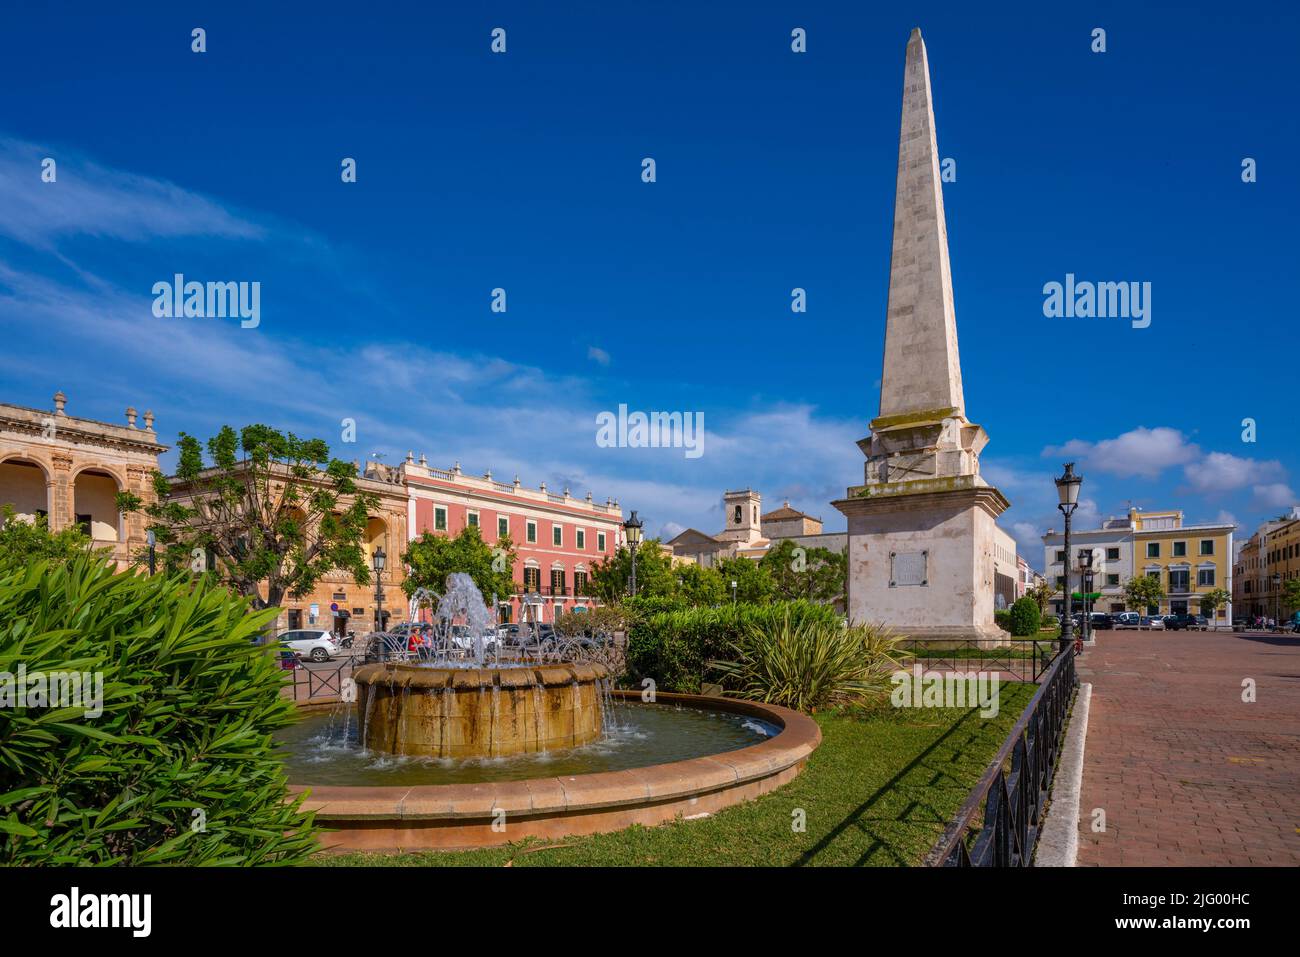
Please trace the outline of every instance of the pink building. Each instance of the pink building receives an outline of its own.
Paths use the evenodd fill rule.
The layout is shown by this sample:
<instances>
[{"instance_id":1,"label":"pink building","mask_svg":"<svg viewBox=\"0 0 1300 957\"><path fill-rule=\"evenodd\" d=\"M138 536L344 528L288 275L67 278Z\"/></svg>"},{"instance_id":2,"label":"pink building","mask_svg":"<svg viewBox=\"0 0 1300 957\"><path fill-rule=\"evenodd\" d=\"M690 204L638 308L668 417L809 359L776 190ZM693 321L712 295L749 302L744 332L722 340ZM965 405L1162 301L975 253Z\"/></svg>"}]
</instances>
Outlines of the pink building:
<instances>
[{"instance_id":1,"label":"pink building","mask_svg":"<svg viewBox=\"0 0 1300 957\"><path fill-rule=\"evenodd\" d=\"M523 487L517 476L511 484L493 481L490 471L481 477L464 474L458 463L449 471L429 467L422 456L419 464L409 457L401 469L408 491L408 540L426 533L457 535L468 525L477 525L484 540L491 546L508 534L517 555L514 567L516 594L498 597L498 613L503 620L520 621L520 606L526 592L536 604L536 618L551 623L559 612L588 607L596 602L586 595L588 576L595 563L616 551L623 538L621 506L615 501L594 502L591 494L575 499L566 488L562 494L551 493L543 483L538 490Z\"/></svg>"}]
</instances>

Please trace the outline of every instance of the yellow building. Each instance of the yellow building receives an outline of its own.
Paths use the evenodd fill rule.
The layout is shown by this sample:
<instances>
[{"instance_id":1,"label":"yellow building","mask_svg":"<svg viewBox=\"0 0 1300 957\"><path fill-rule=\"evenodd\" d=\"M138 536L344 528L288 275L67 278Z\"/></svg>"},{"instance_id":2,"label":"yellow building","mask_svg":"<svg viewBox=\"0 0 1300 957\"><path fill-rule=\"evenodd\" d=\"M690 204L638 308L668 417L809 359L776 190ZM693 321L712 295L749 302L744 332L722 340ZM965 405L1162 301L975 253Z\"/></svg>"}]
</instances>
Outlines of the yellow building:
<instances>
[{"instance_id":1,"label":"yellow building","mask_svg":"<svg viewBox=\"0 0 1300 957\"><path fill-rule=\"evenodd\" d=\"M1299 609L1289 606L1282 597L1286 582L1300 578L1300 505L1276 519L1263 523L1241 548L1234 569L1234 602L1239 616L1272 618L1285 620Z\"/></svg>"},{"instance_id":2,"label":"yellow building","mask_svg":"<svg viewBox=\"0 0 1300 957\"><path fill-rule=\"evenodd\" d=\"M1157 577L1166 596L1159 605L1146 610L1148 614L1205 614L1200 607L1200 596L1218 588L1232 595L1233 536L1236 526L1232 524L1210 524L1184 525L1182 510L1144 511L1132 508L1128 514L1134 533L1133 574ZM1230 599L1211 616L1211 624L1231 625L1232 607Z\"/></svg>"}]
</instances>

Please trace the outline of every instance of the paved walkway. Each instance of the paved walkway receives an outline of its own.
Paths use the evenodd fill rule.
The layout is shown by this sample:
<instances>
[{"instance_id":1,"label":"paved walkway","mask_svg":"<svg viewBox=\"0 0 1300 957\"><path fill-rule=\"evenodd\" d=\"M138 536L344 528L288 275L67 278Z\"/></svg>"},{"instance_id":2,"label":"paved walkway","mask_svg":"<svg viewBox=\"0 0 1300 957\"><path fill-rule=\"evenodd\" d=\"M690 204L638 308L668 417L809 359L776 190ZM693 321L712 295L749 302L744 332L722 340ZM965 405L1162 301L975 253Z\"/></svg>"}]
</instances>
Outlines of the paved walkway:
<instances>
[{"instance_id":1,"label":"paved walkway","mask_svg":"<svg viewBox=\"0 0 1300 957\"><path fill-rule=\"evenodd\" d=\"M1199 865L1300 866L1300 638L1261 634L1178 632L1167 634L1115 631L1097 633L1098 643L1079 659L1080 680L1093 683L1081 796L1078 865L1085 866ZM1255 679L1256 703L1242 702L1244 678ZM1094 808L1105 809L1105 833L1092 832Z\"/></svg>"}]
</instances>

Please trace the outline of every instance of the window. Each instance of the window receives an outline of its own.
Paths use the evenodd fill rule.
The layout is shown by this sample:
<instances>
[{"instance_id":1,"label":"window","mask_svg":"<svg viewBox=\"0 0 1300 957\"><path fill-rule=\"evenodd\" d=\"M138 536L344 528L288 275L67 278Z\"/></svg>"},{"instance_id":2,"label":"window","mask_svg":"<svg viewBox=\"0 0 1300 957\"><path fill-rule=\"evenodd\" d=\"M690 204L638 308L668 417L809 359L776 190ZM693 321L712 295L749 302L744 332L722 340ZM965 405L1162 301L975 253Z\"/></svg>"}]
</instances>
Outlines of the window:
<instances>
[{"instance_id":1,"label":"window","mask_svg":"<svg viewBox=\"0 0 1300 957\"><path fill-rule=\"evenodd\" d=\"M446 531L448 526L447 521L447 509L437 505L434 510L434 529L438 531Z\"/></svg>"},{"instance_id":2,"label":"window","mask_svg":"<svg viewBox=\"0 0 1300 957\"><path fill-rule=\"evenodd\" d=\"M551 569L551 590L552 594L561 595L565 594L565 578L566 574L564 569Z\"/></svg>"},{"instance_id":3,"label":"window","mask_svg":"<svg viewBox=\"0 0 1300 957\"><path fill-rule=\"evenodd\" d=\"M1147 616L1155 616L1159 614L1159 605L1147 605Z\"/></svg>"},{"instance_id":4,"label":"window","mask_svg":"<svg viewBox=\"0 0 1300 957\"><path fill-rule=\"evenodd\" d=\"M1209 539L1207 540L1201 540L1199 554L1203 556L1212 555L1214 554L1214 540Z\"/></svg>"},{"instance_id":5,"label":"window","mask_svg":"<svg viewBox=\"0 0 1300 957\"><path fill-rule=\"evenodd\" d=\"M1120 583L1120 576L1117 574L1107 574L1106 579L1106 583L1108 587L1117 587Z\"/></svg>"},{"instance_id":6,"label":"window","mask_svg":"<svg viewBox=\"0 0 1300 957\"><path fill-rule=\"evenodd\" d=\"M1187 543L1184 541L1175 541L1173 544L1173 548L1172 555L1175 557L1185 557L1187 553Z\"/></svg>"},{"instance_id":7,"label":"window","mask_svg":"<svg viewBox=\"0 0 1300 957\"><path fill-rule=\"evenodd\" d=\"M537 525L535 521L529 520L526 526L526 541L529 543L537 543Z\"/></svg>"},{"instance_id":8,"label":"window","mask_svg":"<svg viewBox=\"0 0 1300 957\"><path fill-rule=\"evenodd\" d=\"M1056 552L1055 562L1059 563L1063 563L1065 561L1066 555L1065 551L1062 549L1058 549Z\"/></svg>"},{"instance_id":9,"label":"window","mask_svg":"<svg viewBox=\"0 0 1300 957\"><path fill-rule=\"evenodd\" d=\"M524 592L532 591L536 592L540 591L540 568L533 566L524 568Z\"/></svg>"},{"instance_id":10,"label":"window","mask_svg":"<svg viewBox=\"0 0 1300 957\"><path fill-rule=\"evenodd\" d=\"M1149 542L1146 546L1146 558L1160 558L1160 546L1159 542Z\"/></svg>"},{"instance_id":11,"label":"window","mask_svg":"<svg viewBox=\"0 0 1300 957\"><path fill-rule=\"evenodd\" d=\"M562 536L562 526L554 523L552 533L553 546L559 547L563 545Z\"/></svg>"},{"instance_id":12,"label":"window","mask_svg":"<svg viewBox=\"0 0 1300 957\"><path fill-rule=\"evenodd\" d=\"M1064 588L1065 580L1064 576L1056 576L1056 587L1059 589Z\"/></svg>"},{"instance_id":13,"label":"window","mask_svg":"<svg viewBox=\"0 0 1300 957\"><path fill-rule=\"evenodd\" d=\"M1120 549L1117 547L1112 548L1108 547L1106 550L1106 561L1118 561L1120 558Z\"/></svg>"},{"instance_id":14,"label":"window","mask_svg":"<svg viewBox=\"0 0 1300 957\"><path fill-rule=\"evenodd\" d=\"M1160 572L1156 570L1146 572L1147 577L1159 581L1160 576Z\"/></svg>"},{"instance_id":15,"label":"window","mask_svg":"<svg viewBox=\"0 0 1300 957\"><path fill-rule=\"evenodd\" d=\"M575 531L576 543L576 548L579 550L585 550L585 530L579 529Z\"/></svg>"},{"instance_id":16,"label":"window","mask_svg":"<svg viewBox=\"0 0 1300 957\"><path fill-rule=\"evenodd\" d=\"M1184 593L1189 591L1189 570L1185 569L1170 569L1169 574L1169 589L1171 593Z\"/></svg>"},{"instance_id":17,"label":"window","mask_svg":"<svg viewBox=\"0 0 1300 957\"><path fill-rule=\"evenodd\" d=\"M479 527L480 521L479 512L475 511L469 511L467 514L467 526Z\"/></svg>"},{"instance_id":18,"label":"window","mask_svg":"<svg viewBox=\"0 0 1300 957\"><path fill-rule=\"evenodd\" d=\"M574 571L574 595L586 595L587 572L583 571Z\"/></svg>"},{"instance_id":19,"label":"window","mask_svg":"<svg viewBox=\"0 0 1300 957\"><path fill-rule=\"evenodd\" d=\"M499 516L497 524L498 538L504 538L509 536L509 517Z\"/></svg>"},{"instance_id":20,"label":"window","mask_svg":"<svg viewBox=\"0 0 1300 957\"><path fill-rule=\"evenodd\" d=\"M1215 568L1198 569L1197 583L1198 587L1215 587Z\"/></svg>"},{"instance_id":21,"label":"window","mask_svg":"<svg viewBox=\"0 0 1300 957\"><path fill-rule=\"evenodd\" d=\"M606 551L606 533L602 532L598 532L597 537L597 550L603 553Z\"/></svg>"}]
</instances>

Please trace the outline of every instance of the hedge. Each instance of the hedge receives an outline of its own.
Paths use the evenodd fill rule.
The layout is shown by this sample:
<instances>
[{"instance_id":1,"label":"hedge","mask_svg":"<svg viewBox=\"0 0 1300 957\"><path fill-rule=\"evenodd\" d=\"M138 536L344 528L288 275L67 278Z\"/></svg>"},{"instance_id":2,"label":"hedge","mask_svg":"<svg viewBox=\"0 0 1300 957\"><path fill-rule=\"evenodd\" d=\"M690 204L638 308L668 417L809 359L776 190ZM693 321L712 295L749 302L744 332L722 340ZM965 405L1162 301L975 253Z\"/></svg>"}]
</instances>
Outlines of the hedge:
<instances>
[{"instance_id":1,"label":"hedge","mask_svg":"<svg viewBox=\"0 0 1300 957\"><path fill-rule=\"evenodd\" d=\"M742 603L711 608L698 608L662 612L635 619L629 627L624 683L637 689L645 678L654 680L656 690L668 692L700 693L702 682L718 678L708 674L707 661L731 658L733 645L750 625L775 627L788 610L793 623L817 620L835 624L841 618L831 607L800 600L759 605Z\"/></svg>"}]
</instances>

